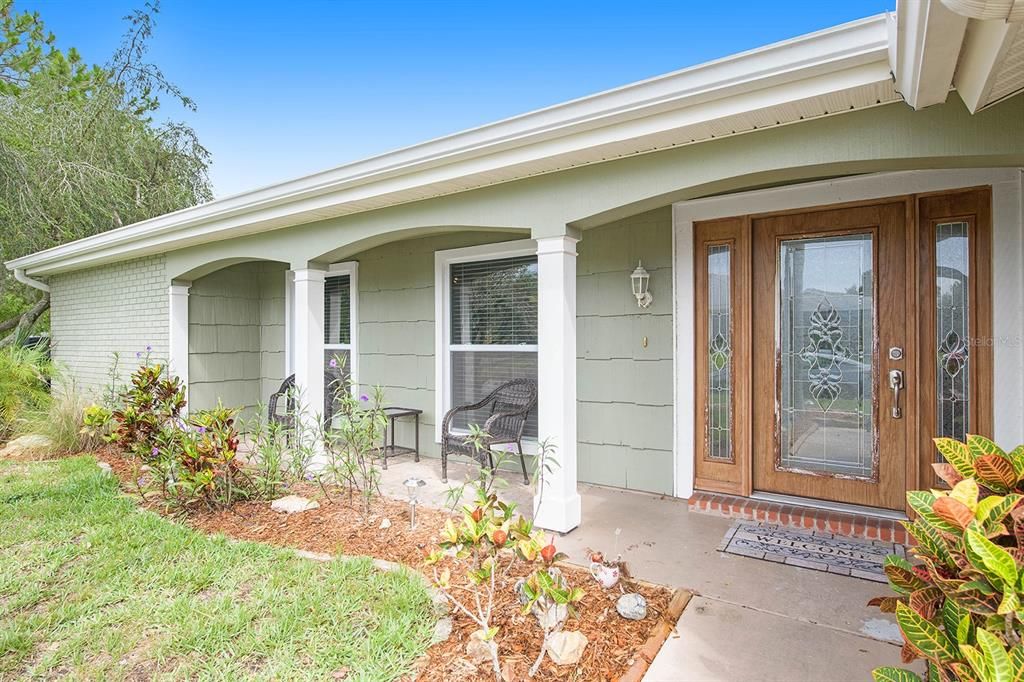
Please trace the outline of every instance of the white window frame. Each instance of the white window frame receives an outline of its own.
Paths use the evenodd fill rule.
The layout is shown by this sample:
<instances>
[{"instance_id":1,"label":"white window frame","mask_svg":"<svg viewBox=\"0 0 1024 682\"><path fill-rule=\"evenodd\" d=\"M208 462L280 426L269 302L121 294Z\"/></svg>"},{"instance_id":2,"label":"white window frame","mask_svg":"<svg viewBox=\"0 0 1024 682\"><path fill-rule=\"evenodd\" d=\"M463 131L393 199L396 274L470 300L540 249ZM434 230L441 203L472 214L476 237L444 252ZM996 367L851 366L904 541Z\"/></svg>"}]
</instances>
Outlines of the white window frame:
<instances>
[{"instance_id":1,"label":"white window frame","mask_svg":"<svg viewBox=\"0 0 1024 682\"><path fill-rule=\"evenodd\" d=\"M354 396L359 394L359 351L358 334L359 326L358 303L358 262L350 261L330 265L324 279L348 275L350 284L350 344L322 344L321 357L328 350L348 350L350 361L350 373L352 380L351 388Z\"/></svg>"},{"instance_id":2,"label":"white window frame","mask_svg":"<svg viewBox=\"0 0 1024 682\"><path fill-rule=\"evenodd\" d=\"M453 264L494 260L537 255L537 244L532 238L440 251L435 251L435 442L440 443L442 438L443 417L451 406L450 351L468 350L490 352L510 351L539 353L539 345L498 345L450 344L450 308L451 302L450 271ZM537 445L535 441L523 439L523 450L528 454L537 454Z\"/></svg>"}]
</instances>

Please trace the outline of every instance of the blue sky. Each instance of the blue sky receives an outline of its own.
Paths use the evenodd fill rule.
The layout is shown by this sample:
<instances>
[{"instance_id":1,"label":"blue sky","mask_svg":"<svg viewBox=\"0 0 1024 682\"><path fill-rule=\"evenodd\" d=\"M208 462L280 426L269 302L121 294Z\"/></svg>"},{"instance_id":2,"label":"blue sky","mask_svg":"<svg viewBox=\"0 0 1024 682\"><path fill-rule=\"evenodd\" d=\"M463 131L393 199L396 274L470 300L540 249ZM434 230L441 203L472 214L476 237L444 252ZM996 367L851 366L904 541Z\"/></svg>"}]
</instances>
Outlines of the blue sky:
<instances>
[{"instance_id":1,"label":"blue sky","mask_svg":"<svg viewBox=\"0 0 1024 682\"><path fill-rule=\"evenodd\" d=\"M858 18L893 9L895 0L804 0L715 2L532 2L430 2L298 2L164 0L151 50L151 59L199 105L196 114L169 108L163 114L189 122L213 155L211 174L217 196L223 196L332 166ZM126 25L120 19L143 0L16 0L16 8L38 10L62 47L77 46L87 61L104 63L118 43Z\"/></svg>"}]
</instances>

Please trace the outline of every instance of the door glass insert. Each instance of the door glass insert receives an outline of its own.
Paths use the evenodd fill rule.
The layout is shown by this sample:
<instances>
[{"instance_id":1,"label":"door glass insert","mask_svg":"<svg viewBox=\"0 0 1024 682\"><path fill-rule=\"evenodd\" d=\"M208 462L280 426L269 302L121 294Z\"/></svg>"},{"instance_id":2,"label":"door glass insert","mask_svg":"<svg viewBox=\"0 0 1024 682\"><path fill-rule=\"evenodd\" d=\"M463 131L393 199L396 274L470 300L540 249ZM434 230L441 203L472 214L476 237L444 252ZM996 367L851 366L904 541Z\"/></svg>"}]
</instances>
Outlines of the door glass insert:
<instances>
[{"instance_id":1,"label":"door glass insert","mask_svg":"<svg viewBox=\"0 0 1024 682\"><path fill-rule=\"evenodd\" d=\"M968 223L962 222L938 223L935 228L936 310L936 384L937 436L965 440L969 427L969 352L970 348L969 309L969 279ZM941 455L937 455L937 461L943 461Z\"/></svg>"},{"instance_id":2,"label":"door glass insert","mask_svg":"<svg viewBox=\"0 0 1024 682\"><path fill-rule=\"evenodd\" d=\"M732 358L730 263L731 249L729 244L708 245L707 252L707 294L708 318L707 335L708 361L706 437L706 455L708 459L733 462L732 440Z\"/></svg>"},{"instance_id":3,"label":"door glass insert","mask_svg":"<svg viewBox=\"0 0 1024 682\"><path fill-rule=\"evenodd\" d=\"M873 240L871 233L836 237L782 240L778 256L778 347L779 469L869 479L878 478L873 400L874 396L873 348L874 343Z\"/></svg>"}]
</instances>

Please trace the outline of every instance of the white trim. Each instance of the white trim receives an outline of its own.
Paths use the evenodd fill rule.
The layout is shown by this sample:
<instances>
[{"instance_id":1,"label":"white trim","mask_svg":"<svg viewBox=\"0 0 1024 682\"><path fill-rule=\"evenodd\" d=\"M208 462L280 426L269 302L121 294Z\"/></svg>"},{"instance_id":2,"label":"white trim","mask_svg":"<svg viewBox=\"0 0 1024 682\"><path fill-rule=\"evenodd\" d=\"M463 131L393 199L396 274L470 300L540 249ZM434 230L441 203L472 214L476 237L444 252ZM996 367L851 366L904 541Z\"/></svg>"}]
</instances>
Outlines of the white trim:
<instances>
[{"instance_id":1,"label":"white trim","mask_svg":"<svg viewBox=\"0 0 1024 682\"><path fill-rule=\"evenodd\" d=\"M449 380L449 352L453 347L449 345L450 333L448 322L450 318L450 265L458 263L493 260L537 255L537 245L532 239L501 242L447 250L435 251L435 279L434 283L435 303L435 429L434 436L436 444L442 440L442 418L451 403L451 388ZM499 348L495 346L485 347L474 345L454 345L455 350L490 350ZM525 351L525 346L501 346L502 350ZM524 450L535 454L535 445L524 441Z\"/></svg>"},{"instance_id":2,"label":"white trim","mask_svg":"<svg viewBox=\"0 0 1024 682\"><path fill-rule=\"evenodd\" d=\"M32 278L26 275L24 269L20 268L14 268L14 276L17 281L31 287L48 293L50 292L50 288L46 283Z\"/></svg>"},{"instance_id":3,"label":"white trim","mask_svg":"<svg viewBox=\"0 0 1024 682\"><path fill-rule=\"evenodd\" d=\"M556 448L553 455L556 465L546 472L534 498L534 523L539 527L562 533L569 532L580 524L582 515L581 499L578 493L577 372L577 317L576 298L577 276L577 239L567 236L537 239L538 269L538 387L539 393L538 416L538 435L542 440L551 442Z\"/></svg>"},{"instance_id":4,"label":"white trim","mask_svg":"<svg viewBox=\"0 0 1024 682\"><path fill-rule=\"evenodd\" d=\"M31 274L46 274L246 234L389 206L606 160L675 146L679 137L664 134L727 117L760 111L763 118L785 119L791 102L890 82L888 14L879 14L518 116L300 178L219 199L12 260L6 267L28 269ZM652 135L667 138L652 145Z\"/></svg>"},{"instance_id":5,"label":"white trim","mask_svg":"<svg viewBox=\"0 0 1024 682\"><path fill-rule=\"evenodd\" d=\"M994 103L990 98L993 85L1007 54L1018 37L1022 24L993 21L972 22L965 38L955 79L955 83L958 93L970 112L974 113Z\"/></svg>"},{"instance_id":6,"label":"white trim","mask_svg":"<svg viewBox=\"0 0 1024 682\"><path fill-rule=\"evenodd\" d=\"M180 379L188 396L189 378L189 296L190 284L172 284L168 288L168 317L169 323L168 346L168 363L169 371Z\"/></svg>"},{"instance_id":7,"label":"white trim","mask_svg":"<svg viewBox=\"0 0 1024 682\"><path fill-rule=\"evenodd\" d=\"M912 108L919 109L945 102L952 86L957 60L968 22L966 18L951 11L939 0L901 0L892 19L892 30L895 34L890 43L893 54L891 64L897 90Z\"/></svg>"},{"instance_id":8,"label":"white trim","mask_svg":"<svg viewBox=\"0 0 1024 682\"><path fill-rule=\"evenodd\" d=\"M301 399L307 407L306 415L309 420L318 419L324 412L323 340L324 336L324 287L326 271L318 269L305 268L294 270L295 298L294 316L295 342L295 382Z\"/></svg>"},{"instance_id":9,"label":"white trim","mask_svg":"<svg viewBox=\"0 0 1024 682\"><path fill-rule=\"evenodd\" d=\"M694 285L693 222L727 217L815 207L840 203L988 185L993 188L993 303L994 337L1010 341L995 346L996 405L994 434L998 442L1015 444L1024 441L1024 428L1019 417L1024 410L1024 321L1022 294L1024 285L1023 261L1024 211L1021 170L1012 168L909 171L876 174L726 195L673 204L674 274L674 323L677 328L675 350L675 490L678 497L688 497L693 493L694 475L694 341L692 333L684 333L682 328L695 318Z\"/></svg>"},{"instance_id":10,"label":"white trim","mask_svg":"<svg viewBox=\"0 0 1024 682\"><path fill-rule=\"evenodd\" d=\"M348 275L349 279L350 297L350 344L323 344L324 350L333 349L346 349L350 351L351 375L353 380L351 389L355 395L359 393L359 313L358 265L358 261L348 261L329 265L325 278Z\"/></svg>"},{"instance_id":11,"label":"white trim","mask_svg":"<svg viewBox=\"0 0 1024 682\"><path fill-rule=\"evenodd\" d=\"M294 272L288 269L285 273L285 377L291 376L295 372L294 365L295 340L294 337L294 323L293 318L295 305L294 298Z\"/></svg>"}]
</instances>

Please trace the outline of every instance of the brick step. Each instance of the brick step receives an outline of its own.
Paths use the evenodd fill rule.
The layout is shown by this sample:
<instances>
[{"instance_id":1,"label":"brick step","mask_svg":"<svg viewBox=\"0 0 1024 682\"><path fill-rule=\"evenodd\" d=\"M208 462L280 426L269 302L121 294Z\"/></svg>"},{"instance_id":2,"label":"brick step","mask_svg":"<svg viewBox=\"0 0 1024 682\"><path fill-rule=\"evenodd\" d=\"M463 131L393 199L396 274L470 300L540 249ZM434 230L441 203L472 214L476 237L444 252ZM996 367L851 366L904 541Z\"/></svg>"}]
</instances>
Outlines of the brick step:
<instances>
[{"instance_id":1,"label":"brick step","mask_svg":"<svg viewBox=\"0 0 1024 682\"><path fill-rule=\"evenodd\" d=\"M695 492L688 500L689 511L733 518L740 518L765 522L798 529L817 530L847 537L907 544L908 535L901 523L897 520L866 515L813 508L708 492Z\"/></svg>"}]
</instances>

